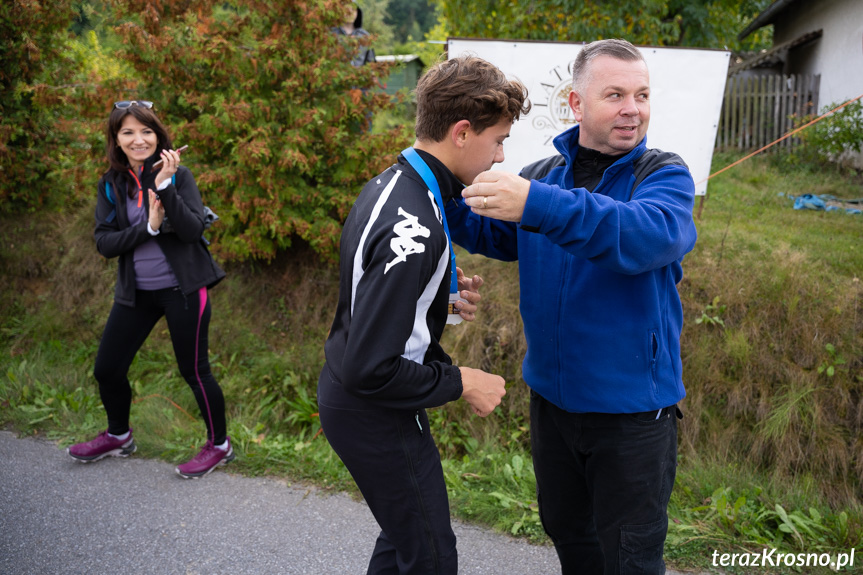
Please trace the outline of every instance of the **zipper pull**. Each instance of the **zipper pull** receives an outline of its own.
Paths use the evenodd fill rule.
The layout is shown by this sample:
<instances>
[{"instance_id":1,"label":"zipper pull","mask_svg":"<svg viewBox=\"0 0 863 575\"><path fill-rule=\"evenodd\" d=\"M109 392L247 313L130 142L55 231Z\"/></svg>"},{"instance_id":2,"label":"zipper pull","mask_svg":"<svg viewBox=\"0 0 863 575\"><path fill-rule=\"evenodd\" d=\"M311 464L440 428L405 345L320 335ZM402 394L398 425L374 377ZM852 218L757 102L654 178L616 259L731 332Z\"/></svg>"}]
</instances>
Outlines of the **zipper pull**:
<instances>
[{"instance_id":1,"label":"zipper pull","mask_svg":"<svg viewBox=\"0 0 863 575\"><path fill-rule=\"evenodd\" d=\"M415 419L419 429L421 436L423 433L423 428L420 421L419 413L418 410L415 414Z\"/></svg>"}]
</instances>

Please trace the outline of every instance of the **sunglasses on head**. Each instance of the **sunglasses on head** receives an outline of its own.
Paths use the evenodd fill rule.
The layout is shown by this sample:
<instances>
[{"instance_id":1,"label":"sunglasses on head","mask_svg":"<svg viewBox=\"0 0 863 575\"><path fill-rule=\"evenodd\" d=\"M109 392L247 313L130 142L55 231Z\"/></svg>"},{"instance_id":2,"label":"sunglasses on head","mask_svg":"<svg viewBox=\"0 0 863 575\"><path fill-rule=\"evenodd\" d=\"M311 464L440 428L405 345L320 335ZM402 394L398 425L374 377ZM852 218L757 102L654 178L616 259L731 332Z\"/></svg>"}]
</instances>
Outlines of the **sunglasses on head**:
<instances>
[{"instance_id":1,"label":"sunglasses on head","mask_svg":"<svg viewBox=\"0 0 863 575\"><path fill-rule=\"evenodd\" d=\"M149 109L153 108L153 102L149 101L137 101L133 100L131 101L119 101L114 103L114 108L119 109L124 109L129 108L134 105L141 106L145 108Z\"/></svg>"}]
</instances>

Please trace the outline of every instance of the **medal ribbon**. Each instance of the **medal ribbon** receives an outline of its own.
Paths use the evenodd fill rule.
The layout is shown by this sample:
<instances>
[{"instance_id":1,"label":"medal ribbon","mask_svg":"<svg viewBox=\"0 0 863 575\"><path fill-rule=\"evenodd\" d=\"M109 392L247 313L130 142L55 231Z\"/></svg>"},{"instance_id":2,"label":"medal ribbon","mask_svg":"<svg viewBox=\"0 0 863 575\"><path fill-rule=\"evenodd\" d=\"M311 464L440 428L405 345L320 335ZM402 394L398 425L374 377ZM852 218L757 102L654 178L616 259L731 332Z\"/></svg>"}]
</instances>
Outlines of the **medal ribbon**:
<instances>
[{"instance_id":1,"label":"medal ribbon","mask_svg":"<svg viewBox=\"0 0 863 575\"><path fill-rule=\"evenodd\" d=\"M451 263L451 278L450 293L457 293L458 287L456 264L456 258L452 244L445 214L444 204L438 182L428 165L416 151L412 146L402 151L402 154L408 162L417 172L422 178L426 185L433 194L441 215L442 223L448 241Z\"/></svg>"}]
</instances>

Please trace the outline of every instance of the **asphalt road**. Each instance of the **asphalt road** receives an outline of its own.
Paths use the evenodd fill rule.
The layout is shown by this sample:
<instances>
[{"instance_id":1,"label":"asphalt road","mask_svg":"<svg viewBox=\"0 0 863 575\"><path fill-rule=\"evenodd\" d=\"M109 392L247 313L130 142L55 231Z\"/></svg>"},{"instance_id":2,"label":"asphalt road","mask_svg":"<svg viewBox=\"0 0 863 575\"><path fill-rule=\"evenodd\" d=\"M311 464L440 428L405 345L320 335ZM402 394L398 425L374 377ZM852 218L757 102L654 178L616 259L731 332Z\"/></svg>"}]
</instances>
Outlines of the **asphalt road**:
<instances>
[{"instance_id":1,"label":"asphalt road","mask_svg":"<svg viewBox=\"0 0 863 575\"><path fill-rule=\"evenodd\" d=\"M366 505L344 494L326 495L309 486L292 484L272 478L246 478L221 469L200 480L182 480L166 462L135 457L124 459L111 458L85 465L72 462L57 444L0 431L0 575L150 575L173 574L196 575L363 575L379 529ZM461 573L468 575L546 575L560 573L554 549L536 545L455 521Z\"/></svg>"}]
</instances>

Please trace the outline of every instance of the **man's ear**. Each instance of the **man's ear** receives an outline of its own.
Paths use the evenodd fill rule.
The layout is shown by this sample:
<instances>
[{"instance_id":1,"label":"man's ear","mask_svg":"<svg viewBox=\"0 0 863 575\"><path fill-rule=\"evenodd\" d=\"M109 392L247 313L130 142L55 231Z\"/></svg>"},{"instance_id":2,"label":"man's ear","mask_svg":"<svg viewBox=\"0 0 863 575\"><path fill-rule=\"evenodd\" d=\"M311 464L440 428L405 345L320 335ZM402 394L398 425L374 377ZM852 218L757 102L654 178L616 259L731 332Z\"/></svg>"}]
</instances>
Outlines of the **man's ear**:
<instances>
[{"instance_id":1,"label":"man's ear","mask_svg":"<svg viewBox=\"0 0 863 575\"><path fill-rule=\"evenodd\" d=\"M463 147L468 136L468 132L471 126L471 122L465 119L459 121L452 125L450 136L452 142L458 149Z\"/></svg>"},{"instance_id":2,"label":"man's ear","mask_svg":"<svg viewBox=\"0 0 863 575\"><path fill-rule=\"evenodd\" d=\"M568 99L569 105L573 113L573 119L577 122L581 122L583 117L582 100L579 94L574 91L570 91Z\"/></svg>"}]
</instances>

